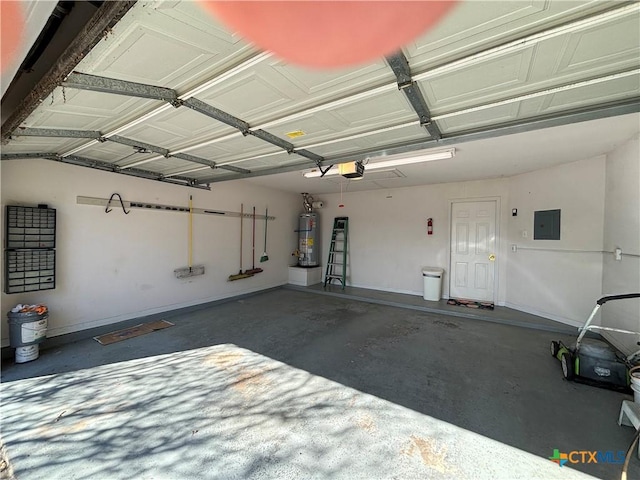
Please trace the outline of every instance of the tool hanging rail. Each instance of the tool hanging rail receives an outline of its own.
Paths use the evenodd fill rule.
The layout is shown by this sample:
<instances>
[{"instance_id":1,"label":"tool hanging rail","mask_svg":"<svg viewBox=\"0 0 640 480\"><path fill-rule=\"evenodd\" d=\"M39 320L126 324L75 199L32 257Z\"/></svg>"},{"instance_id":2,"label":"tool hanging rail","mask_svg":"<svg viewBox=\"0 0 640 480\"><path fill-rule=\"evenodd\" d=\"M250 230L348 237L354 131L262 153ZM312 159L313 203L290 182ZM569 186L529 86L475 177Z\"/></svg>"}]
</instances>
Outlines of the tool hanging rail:
<instances>
[{"instance_id":1,"label":"tool hanging rail","mask_svg":"<svg viewBox=\"0 0 640 480\"><path fill-rule=\"evenodd\" d=\"M189 206L181 206L160 204L145 202L122 200L123 208L162 211L189 213ZM193 208L191 213L233 218L234 217L253 218L252 213L244 213L211 209ZM77 196L77 205L85 205L105 207L108 205L110 199L104 198ZM276 216L256 215L255 218L262 220L275 220Z\"/></svg>"}]
</instances>

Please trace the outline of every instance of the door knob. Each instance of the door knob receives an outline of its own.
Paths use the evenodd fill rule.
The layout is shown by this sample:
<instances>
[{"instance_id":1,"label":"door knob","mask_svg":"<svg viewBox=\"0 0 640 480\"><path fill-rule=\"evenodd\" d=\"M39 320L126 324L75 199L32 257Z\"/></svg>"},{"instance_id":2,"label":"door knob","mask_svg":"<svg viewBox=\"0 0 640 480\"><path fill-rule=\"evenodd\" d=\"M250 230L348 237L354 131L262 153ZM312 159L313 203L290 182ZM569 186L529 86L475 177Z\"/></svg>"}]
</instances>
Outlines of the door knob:
<instances>
[{"instance_id":1,"label":"door knob","mask_svg":"<svg viewBox=\"0 0 640 480\"><path fill-rule=\"evenodd\" d=\"M489 260L491 261L495 261L496 256L494 255L496 254L490 254L489 256Z\"/></svg>"}]
</instances>

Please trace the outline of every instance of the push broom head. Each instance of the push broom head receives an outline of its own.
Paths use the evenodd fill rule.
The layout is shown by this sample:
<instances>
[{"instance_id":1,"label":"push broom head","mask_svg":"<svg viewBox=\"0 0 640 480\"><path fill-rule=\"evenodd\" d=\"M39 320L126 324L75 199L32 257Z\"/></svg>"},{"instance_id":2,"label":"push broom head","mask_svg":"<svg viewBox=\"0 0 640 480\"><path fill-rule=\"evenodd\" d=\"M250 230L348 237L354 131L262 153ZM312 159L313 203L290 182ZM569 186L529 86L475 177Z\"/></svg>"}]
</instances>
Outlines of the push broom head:
<instances>
[{"instance_id":1,"label":"push broom head","mask_svg":"<svg viewBox=\"0 0 640 480\"><path fill-rule=\"evenodd\" d=\"M198 266L186 267L173 270L176 278L186 278L195 276L204 275L205 273L205 267L201 265L202 266Z\"/></svg>"},{"instance_id":2,"label":"push broom head","mask_svg":"<svg viewBox=\"0 0 640 480\"><path fill-rule=\"evenodd\" d=\"M230 275L228 278L228 281L233 281L248 278L252 277L253 275L251 274L239 272L239 273L234 275Z\"/></svg>"}]
</instances>

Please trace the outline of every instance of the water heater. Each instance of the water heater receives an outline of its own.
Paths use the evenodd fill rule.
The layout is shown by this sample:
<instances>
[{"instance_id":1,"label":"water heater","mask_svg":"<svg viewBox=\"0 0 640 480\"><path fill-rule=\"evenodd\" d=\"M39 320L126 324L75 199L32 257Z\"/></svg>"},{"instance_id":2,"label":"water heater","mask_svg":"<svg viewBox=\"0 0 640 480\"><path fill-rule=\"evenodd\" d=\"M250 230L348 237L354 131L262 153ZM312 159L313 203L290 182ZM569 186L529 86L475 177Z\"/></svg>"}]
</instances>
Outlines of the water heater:
<instances>
[{"instance_id":1,"label":"water heater","mask_svg":"<svg viewBox=\"0 0 640 480\"><path fill-rule=\"evenodd\" d=\"M318 228L318 216L314 213L304 213L299 216L298 257L298 265L302 267L314 267L319 265L319 261Z\"/></svg>"},{"instance_id":2,"label":"water heater","mask_svg":"<svg viewBox=\"0 0 640 480\"><path fill-rule=\"evenodd\" d=\"M317 214L312 212L314 204L313 197L303 192L303 204L305 212L300 214L298 224L298 266L303 267L315 267L320 265L319 257L321 253L319 247L319 227Z\"/></svg>"}]
</instances>

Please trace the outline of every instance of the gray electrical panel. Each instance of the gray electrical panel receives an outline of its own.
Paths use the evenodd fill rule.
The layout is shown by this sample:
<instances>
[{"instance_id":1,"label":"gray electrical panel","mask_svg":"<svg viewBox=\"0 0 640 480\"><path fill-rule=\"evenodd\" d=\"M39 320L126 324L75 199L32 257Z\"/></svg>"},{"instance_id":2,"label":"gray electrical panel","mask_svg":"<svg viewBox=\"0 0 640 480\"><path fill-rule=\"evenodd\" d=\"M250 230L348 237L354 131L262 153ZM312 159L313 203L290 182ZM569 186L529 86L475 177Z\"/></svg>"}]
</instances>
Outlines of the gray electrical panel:
<instances>
[{"instance_id":1,"label":"gray electrical panel","mask_svg":"<svg viewBox=\"0 0 640 480\"><path fill-rule=\"evenodd\" d=\"M560 216L561 210L556 208L556 210L534 211L534 240L560 240Z\"/></svg>"}]
</instances>

